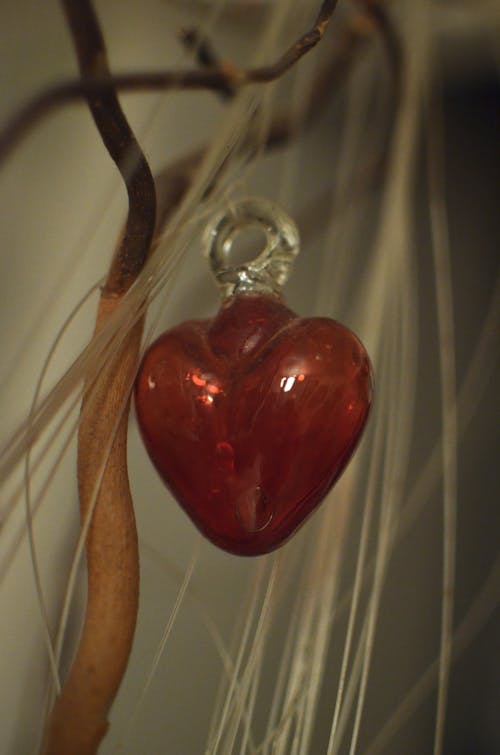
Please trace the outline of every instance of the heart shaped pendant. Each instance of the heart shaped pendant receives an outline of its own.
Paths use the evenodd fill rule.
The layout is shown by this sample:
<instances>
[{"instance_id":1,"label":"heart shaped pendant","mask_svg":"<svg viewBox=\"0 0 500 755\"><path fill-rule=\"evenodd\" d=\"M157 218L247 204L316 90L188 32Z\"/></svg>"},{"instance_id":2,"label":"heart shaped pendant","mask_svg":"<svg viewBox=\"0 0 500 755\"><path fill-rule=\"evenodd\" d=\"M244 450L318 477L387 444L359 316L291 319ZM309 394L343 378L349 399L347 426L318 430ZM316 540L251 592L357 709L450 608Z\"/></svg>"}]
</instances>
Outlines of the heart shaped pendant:
<instances>
[{"instance_id":1,"label":"heart shaped pendant","mask_svg":"<svg viewBox=\"0 0 500 755\"><path fill-rule=\"evenodd\" d=\"M257 555L269 552L285 542L317 507L342 472L355 449L368 416L372 394L371 368L366 350L354 334L338 322L324 318L301 318L291 311L273 289L278 276L275 269L271 280L245 267L247 277L234 283L236 268L219 267L224 286L233 286L214 319L185 322L164 333L146 352L137 379L135 393L137 416L145 446L160 476L199 530L217 546L238 555ZM281 278L296 251L278 261ZM238 209L246 219L255 215L246 204ZM214 238L223 244L224 236L219 225ZM246 285L251 277L259 279L261 285ZM277 208L267 209L274 223Z\"/></svg>"}]
</instances>

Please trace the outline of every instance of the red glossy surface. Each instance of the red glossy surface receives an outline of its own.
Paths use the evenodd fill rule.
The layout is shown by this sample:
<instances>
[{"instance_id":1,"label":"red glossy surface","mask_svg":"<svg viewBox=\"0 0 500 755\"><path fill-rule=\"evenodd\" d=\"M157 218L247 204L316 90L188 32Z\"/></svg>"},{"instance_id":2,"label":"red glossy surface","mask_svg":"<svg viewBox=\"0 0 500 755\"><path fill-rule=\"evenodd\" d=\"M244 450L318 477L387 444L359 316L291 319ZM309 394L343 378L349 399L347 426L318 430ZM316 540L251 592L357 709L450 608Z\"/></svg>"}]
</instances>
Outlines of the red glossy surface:
<instances>
[{"instance_id":1,"label":"red glossy surface","mask_svg":"<svg viewBox=\"0 0 500 755\"><path fill-rule=\"evenodd\" d=\"M150 457L167 486L196 525L217 546L239 555L256 555L270 551L283 543L318 505L343 470L356 445L367 418L372 394L370 361L361 343L348 329L331 319L300 319L276 297L242 293L226 301L214 319L186 322L164 333L146 352L136 383L136 408L141 432Z\"/></svg>"}]
</instances>

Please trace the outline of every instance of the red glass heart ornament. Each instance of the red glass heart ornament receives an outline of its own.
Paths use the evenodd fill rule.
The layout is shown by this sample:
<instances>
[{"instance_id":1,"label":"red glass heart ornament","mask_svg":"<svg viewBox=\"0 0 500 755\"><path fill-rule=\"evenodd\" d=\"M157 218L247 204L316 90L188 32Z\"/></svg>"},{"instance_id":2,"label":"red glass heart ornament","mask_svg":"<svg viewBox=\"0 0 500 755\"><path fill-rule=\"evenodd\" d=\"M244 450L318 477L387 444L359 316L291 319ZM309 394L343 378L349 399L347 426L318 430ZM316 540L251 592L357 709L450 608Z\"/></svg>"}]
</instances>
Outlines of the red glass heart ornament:
<instances>
[{"instance_id":1,"label":"red glass heart ornament","mask_svg":"<svg viewBox=\"0 0 500 755\"><path fill-rule=\"evenodd\" d=\"M368 417L372 394L371 366L366 351L355 335L340 323L326 318L301 318L287 308L279 297L269 294L240 293L227 299L214 319L185 322L164 333L146 352L137 378L135 393L137 416L145 446L162 479L199 530L216 545L238 555L256 555L269 552L285 542L315 510L344 469L355 448Z\"/></svg>"},{"instance_id":2,"label":"red glass heart ornament","mask_svg":"<svg viewBox=\"0 0 500 755\"><path fill-rule=\"evenodd\" d=\"M211 266L225 299L214 319L185 322L164 333L146 352L137 377L135 395L138 422L145 446L160 476L199 530L217 546L238 555L258 555L271 551L286 541L318 506L345 467L356 446L368 416L372 395L371 365L365 349L354 334L338 322L324 318L301 318L285 306L280 294L298 250L298 232L294 223L278 206L261 199L246 198L232 203L229 211L217 217L206 233ZM266 237L267 245L255 259L236 267L227 264L234 238L244 227L257 225Z\"/></svg>"}]
</instances>

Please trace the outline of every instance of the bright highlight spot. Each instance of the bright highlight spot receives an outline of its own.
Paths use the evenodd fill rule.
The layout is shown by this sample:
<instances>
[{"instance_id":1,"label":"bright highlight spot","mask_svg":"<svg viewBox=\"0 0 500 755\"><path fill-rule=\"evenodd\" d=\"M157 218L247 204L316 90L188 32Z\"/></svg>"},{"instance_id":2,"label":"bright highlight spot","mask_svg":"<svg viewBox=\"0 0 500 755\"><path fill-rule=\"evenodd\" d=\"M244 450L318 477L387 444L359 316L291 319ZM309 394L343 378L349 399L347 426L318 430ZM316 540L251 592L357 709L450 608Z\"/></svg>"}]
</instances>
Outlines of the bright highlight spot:
<instances>
[{"instance_id":1,"label":"bright highlight spot","mask_svg":"<svg viewBox=\"0 0 500 755\"><path fill-rule=\"evenodd\" d=\"M302 382L306 379L304 374L300 374L296 376L284 376L280 382L280 386L284 392L288 392L292 389L295 382Z\"/></svg>"},{"instance_id":2,"label":"bright highlight spot","mask_svg":"<svg viewBox=\"0 0 500 755\"><path fill-rule=\"evenodd\" d=\"M195 373L187 372L184 379L188 382L191 381L196 387L206 389L201 395L197 396L196 399L207 405L213 403L213 395L222 394L224 393L222 387L214 382L213 383L209 382L209 378L207 378Z\"/></svg>"}]
</instances>

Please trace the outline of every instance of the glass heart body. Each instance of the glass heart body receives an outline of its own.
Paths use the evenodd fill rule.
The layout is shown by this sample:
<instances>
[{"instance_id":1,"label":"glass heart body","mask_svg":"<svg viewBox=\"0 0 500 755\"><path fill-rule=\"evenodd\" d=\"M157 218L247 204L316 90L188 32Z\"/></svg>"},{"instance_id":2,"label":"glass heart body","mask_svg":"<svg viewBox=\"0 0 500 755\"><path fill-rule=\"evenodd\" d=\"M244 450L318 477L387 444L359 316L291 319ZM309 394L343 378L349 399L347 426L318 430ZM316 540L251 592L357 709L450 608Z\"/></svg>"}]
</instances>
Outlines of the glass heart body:
<instances>
[{"instance_id":1,"label":"glass heart body","mask_svg":"<svg viewBox=\"0 0 500 755\"><path fill-rule=\"evenodd\" d=\"M301 318L286 307L278 296L249 293L228 297L214 319L185 322L164 333L145 353L136 384L136 408L141 433L149 454L162 479L201 532L219 547L238 555L258 555L273 550L289 538L319 504L344 469L353 452L368 417L372 393L371 367L366 351L354 334L337 322L326 318Z\"/></svg>"}]
</instances>

